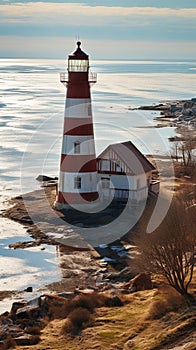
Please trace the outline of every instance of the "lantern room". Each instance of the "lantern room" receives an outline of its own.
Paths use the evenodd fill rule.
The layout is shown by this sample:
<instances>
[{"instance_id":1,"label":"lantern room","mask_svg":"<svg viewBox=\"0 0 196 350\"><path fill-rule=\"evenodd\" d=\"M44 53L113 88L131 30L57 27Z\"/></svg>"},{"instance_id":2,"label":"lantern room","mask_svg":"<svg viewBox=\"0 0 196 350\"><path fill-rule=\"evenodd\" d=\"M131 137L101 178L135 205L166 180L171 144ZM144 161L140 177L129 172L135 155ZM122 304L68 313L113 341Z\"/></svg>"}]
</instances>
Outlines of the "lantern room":
<instances>
[{"instance_id":1,"label":"lantern room","mask_svg":"<svg viewBox=\"0 0 196 350\"><path fill-rule=\"evenodd\" d=\"M73 54L69 55L68 62L68 72L88 72L89 68L89 59L87 54L81 50L80 45L81 47L81 43L79 40L77 43L77 47L78 46L76 50Z\"/></svg>"}]
</instances>

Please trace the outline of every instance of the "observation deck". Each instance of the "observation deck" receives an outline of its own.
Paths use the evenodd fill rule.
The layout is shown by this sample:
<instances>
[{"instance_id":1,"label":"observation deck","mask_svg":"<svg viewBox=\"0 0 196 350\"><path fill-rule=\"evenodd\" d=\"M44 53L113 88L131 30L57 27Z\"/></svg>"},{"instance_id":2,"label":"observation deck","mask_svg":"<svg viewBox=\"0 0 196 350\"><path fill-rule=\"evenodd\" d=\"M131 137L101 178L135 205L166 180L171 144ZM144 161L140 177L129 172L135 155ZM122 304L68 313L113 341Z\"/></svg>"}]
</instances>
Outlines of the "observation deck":
<instances>
[{"instance_id":1,"label":"observation deck","mask_svg":"<svg viewBox=\"0 0 196 350\"><path fill-rule=\"evenodd\" d=\"M95 84L97 81L97 73L92 73L94 72L90 71L88 73L88 82L91 84ZM69 73L67 72L61 72L60 75L60 82L64 84L70 83L69 82ZM80 74L80 78L79 76L78 81L79 82L83 83L82 82L86 81L86 77L82 78Z\"/></svg>"}]
</instances>

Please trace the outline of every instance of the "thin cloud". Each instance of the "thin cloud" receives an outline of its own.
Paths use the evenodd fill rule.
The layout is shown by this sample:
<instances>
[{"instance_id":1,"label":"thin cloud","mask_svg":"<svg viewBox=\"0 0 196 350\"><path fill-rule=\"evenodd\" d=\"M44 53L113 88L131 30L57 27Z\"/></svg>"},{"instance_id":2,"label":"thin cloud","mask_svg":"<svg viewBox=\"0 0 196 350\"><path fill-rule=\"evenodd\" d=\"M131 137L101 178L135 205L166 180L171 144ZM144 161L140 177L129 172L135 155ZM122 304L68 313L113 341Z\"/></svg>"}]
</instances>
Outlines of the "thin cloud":
<instances>
[{"instance_id":1,"label":"thin cloud","mask_svg":"<svg viewBox=\"0 0 196 350\"><path fill-rule=\"evenodd\" d=\"M90 25L95 24L100 25L108 21L116 21L116 24L125 24L124 19L130 19L131 22L135 20L134 25L141 26L141 23L138 19L145 20L142 25L149 25L148 19L150 20L154 19L156 20L165 18L174 20L176 18L191 20L196 18L196 8L187 8L175 9L167 8L145 7L118 7L96 6L91 6L83 5L80 3L48 3L38 2L34 3L30 3L6 4L0 5L1 22L10 22L14 23L23 22L29 23L36 22L49 23L52 21L58 23L73 24L74 19L77 20L77 25L87 24Z\"/></svg>"}]
</instances>

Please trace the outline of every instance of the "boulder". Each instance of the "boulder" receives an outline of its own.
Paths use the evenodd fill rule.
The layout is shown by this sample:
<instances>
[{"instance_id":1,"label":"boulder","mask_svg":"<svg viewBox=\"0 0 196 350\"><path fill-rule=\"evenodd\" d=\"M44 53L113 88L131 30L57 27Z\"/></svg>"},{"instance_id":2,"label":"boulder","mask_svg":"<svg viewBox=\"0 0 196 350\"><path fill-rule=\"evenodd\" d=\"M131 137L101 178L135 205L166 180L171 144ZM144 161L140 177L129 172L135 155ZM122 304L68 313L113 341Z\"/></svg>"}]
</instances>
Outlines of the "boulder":
<instances>
[{"instance_id":1,"label":"boulder","mask_svg":"<svg viewBox=\"0 0 196 350\"><path fill-rule=\"evenodd\" d=\"M24 333L24 334L18 337L12 339L15 341L16 345L22 346L29 345L34 345L38 343L40 339L39 336L35 336L28 334Z\"/></svg>"},{"instance_id":2,"label":"boulder","mask_svg":"<svg viewBox=\"0 0 196 350\"><path fill-rule=\"evenodd\" d=\"M29 293L29 292L33 292L33 288L30 286L25 289L23 290L25 291Z\"/></svg>"},{"instance_id":3,"label":"boulder","mask_svg":"<svg viewBox=\"0 0 196 350\"><path fill-rule=\"evenodd\" d=\"M16 317L19 319L38 319L40 315L40 310L39 306L32 305L28 305L18 309L16 312Z\"/></svg>"},{"instance_id":4,"label":"boulder","mask_svg":"<svg viewBox=\"0 0 196 350\"><path fill-rule=\"evenodd\" d=\"M37 176L36 180L40 182L50 181L57 180L58 180L58 177L52 177L44 175L41 175Z\"/></svg>"},{"instance_id":5,"label":"boulder","mask_svg":"<svg viewBox=\"0 0 196 350\"><path fill-rule=\"evenodd\" d=\"M130 281L129 291L130 289L132 292L145 290L152 289L153 287L151 278L149 274L143 273L141 273L137 275Z\"/></svg>"},{"instance_id":6,"label":"boulder","mask_svg":"<svg viewBox=\"0 0 196 350\"><path fill-rule=\"evenodd\" d=\"M10 312L10 316L14 316L15 315L17 310L27 305L27 301L22 301L18 302L13 302L12 307Z\"/></svg>"},{"instance_id":7,"label":"boulder","mask_svg":"<svg viewBox=\"0 0 196 350\"><path fill-rule=\"evenodd\" d=\"M129 281L132 277L133 279L134 274L132 270L130 268L126 267L121 270L122 271L114 272L110 273L105 275L105 278L111 280L120 282L125 281Z\"/></svg>"},{"instance_id":8,"label":"boulder","mask_svg":"<svg viewBox=\"0 0 196 350\"><path fill-rule=\"evenodd\" d=\"M111 307L119 307L123 306L123 304L120 298L116 295L114 296L112 296L105 301L106 306Z\"/></svg>"}]
</instances>

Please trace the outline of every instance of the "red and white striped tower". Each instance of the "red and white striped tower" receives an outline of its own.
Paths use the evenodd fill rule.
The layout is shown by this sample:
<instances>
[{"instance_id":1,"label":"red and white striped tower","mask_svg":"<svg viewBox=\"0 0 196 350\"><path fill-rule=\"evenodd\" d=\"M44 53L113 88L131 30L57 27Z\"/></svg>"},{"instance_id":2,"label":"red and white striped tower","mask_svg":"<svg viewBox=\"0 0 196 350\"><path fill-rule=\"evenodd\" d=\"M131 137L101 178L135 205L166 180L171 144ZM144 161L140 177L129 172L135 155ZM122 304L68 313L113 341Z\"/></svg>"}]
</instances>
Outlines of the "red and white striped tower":
<instances>
[{"instance_id":1,"label":"red and white striped tower","mask_svg":"<svg viewBox=\"0 0 196 350\"><path fill-rule=\"evenodd\" d=\"M60 73L60 81L67 86L67 91L65 107L64 129L62 147L58 194L55 206L58 210L71 205L78 205L90 203L94 201L98 198L97 185L97 173L95 149L94 138L90 87L90 83L96 83L96 74L92 74L89 69L89 56L80 49L81 42L77 42L77 48L75 52L68 57L68 73Z\"/></svg>"}]
</instances>

